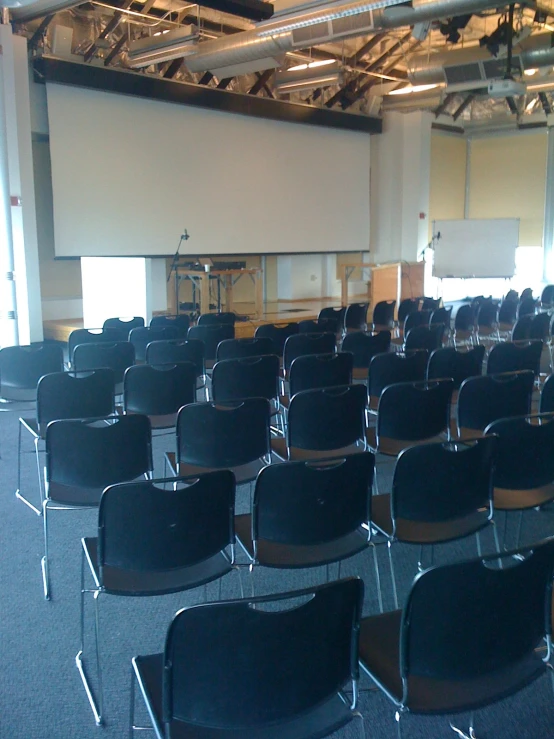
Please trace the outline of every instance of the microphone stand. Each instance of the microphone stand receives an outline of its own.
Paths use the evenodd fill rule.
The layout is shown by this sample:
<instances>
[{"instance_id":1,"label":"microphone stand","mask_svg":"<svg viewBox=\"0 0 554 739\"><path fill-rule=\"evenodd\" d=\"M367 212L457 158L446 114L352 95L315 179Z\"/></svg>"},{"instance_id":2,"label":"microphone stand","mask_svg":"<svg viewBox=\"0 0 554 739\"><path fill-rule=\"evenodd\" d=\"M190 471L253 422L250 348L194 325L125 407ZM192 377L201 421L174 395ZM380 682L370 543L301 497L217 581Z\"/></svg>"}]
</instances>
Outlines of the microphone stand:
<instances>
[{"instance_id":1,"label":"microphone stand","mask_svg":"<svg viewBox=\"0 0 554 739\"><path fill-rule=\"evenodd\" d=\"M176 313L178 316L180 311L179 300L179 285L178 264L180 257L180 248L183 240L186 241L190 238L186 227L180 237L176 251L174 255L167 279L168 284L173 273L175 273L174 277L175 279L175 289L176 309Z\"/></svg>"}]
</instances>

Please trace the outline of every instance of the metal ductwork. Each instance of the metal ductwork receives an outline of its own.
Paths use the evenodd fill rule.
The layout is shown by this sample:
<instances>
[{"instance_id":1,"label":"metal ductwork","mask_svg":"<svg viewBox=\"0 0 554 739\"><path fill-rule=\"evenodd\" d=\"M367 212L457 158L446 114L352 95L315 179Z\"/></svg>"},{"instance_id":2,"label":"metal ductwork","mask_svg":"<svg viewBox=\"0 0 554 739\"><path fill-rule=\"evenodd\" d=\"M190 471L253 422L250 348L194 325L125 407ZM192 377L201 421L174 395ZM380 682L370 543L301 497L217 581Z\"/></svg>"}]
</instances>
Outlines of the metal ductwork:
<instances>
[{"instance_id":1,"label":"metal ductwork","mask_svg":"<svg viewBox=\"0 0 554 739\"><path fill-rule=\"evenodd\" d=\"M402 0L378 0L373 2L328 3L315 11L292 14L260 24L255 29L200 44L197 52L187 58L187 67L192 72L203 72L208 70L220 76L229 76L229 70L262 59L274 59L287 52L343 38L370 34L379 31L402 27L453 16L479 12L483 10L497 8L498 0L417 0L414 7L407 6Z\"/></svg>"},{"instance_id":2,"label":"metal ductwork","mask_svg":"<svg viewBox=\"0 0 554 739\"><path fill-rule=\"evenodd\" d=\"M19 22L26 22L67 9L74 7L82 3L74 0L0 0L0 5L6 7L10 8L12 17Z\"/></svg>"}]
</instances>

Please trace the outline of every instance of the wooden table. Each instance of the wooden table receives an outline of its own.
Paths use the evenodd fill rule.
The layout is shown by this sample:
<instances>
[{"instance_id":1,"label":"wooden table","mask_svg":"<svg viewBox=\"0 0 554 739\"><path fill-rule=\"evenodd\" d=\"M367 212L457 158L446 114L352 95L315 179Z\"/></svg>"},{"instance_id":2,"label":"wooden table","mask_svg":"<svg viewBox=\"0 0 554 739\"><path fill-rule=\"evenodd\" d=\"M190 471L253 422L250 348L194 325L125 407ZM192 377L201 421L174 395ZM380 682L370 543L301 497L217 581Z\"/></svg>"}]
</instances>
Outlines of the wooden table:
<instances>
[{"instance_id":1,"label":"wooden table","mask_svg":"<svg viewBox=\"0 0 554 739\"><path fill-rule=\"evenodd\" d=\"M210 312L210 279L217 279L219 283L223 285L225 292L225 308L227 312L233 312L233 287L239 279L245 275L249 275L254 283L255 299L255 314L258 319L263 315L263 291L262 276L263 272L260 267L228 270L215 270L205 271L176 268L175 275L177 288L176 293L178 299L178 286L181 280L189 279L200 289L200 310L201 314Z\"/></svg>"},{"instance_id":2,"label":"wooden table","mask_svg":"<svg viewBox=\"0 0 554 739\"><path fill-rule=\"evenodd\" d=\"M341 273L340 277L341 281L341 306L348 306L348 281L356 268L371 268L375 266L367 263L353 263L351 264L341 264Z\"/></svg>"}]
</instances>

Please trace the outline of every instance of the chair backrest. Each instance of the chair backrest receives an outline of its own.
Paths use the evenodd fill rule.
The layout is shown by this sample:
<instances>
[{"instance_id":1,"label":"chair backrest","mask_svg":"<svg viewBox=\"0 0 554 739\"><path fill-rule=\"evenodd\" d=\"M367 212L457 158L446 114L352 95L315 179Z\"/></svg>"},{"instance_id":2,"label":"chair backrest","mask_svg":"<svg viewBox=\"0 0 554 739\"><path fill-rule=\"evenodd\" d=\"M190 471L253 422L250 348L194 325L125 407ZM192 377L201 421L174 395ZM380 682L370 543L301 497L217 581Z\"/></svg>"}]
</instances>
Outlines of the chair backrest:
<instances>
[{"instance_id":1,"label":"chair backrest","mask_svg":"<svg viewBox=\"0 0 554 739\"><path fill-rule=\"evenodd\" d=\"M441 298L434 299L430 297L422 297L421 311L429 311L431 312L437 310L440 306Z\"/></svg>"},{"instance_id":2,"label":"chair backrest","mask_svg":"<svg viewBox=\"0 0 554 739\"><path fill-rule=\"evenodd\" d=\"M532 297L523 297L522 294L518 307L517 314L519 318L526 315L534 315L536 307L536 300Z\"/></svg>"},{"instance_id":3,"label":"chair backrest","mask_svg":"<svg viewBox=\"0 0 554 739\"><path fill-rule=\"evenodd\" d=\"M59 344L41 344L4 347L0 349L0 397L8 399L17 399L18 391L31 391L33 397L36 390L39 379L44 375L63 371L63 350Z\"/></svg>"},{"instance_id":4,"label":"chair backrest","mask_svg":"<svg viewBox=\"0 0 554 739\"><path fill-rule=\"evenodd\" d=\"M427 326L432 315L431 311L412 311L405 317L403 325L403 333L405 337L413 328L421 326Z\"/></svg>"},{"instance_id":5,"label":"chair backrest","mask_svg":"<svg viewBox=\"0 0 554 739\"><path fill-rule=\"evenodd\" d=\"M124 341L111 343L92 343L78 344L75 348L73 355L72 366L75 371L79 371L103 368L109 368L114 373L114 380L116 384L122 383L125 370L134 364L135 358L135 348L130 342Z\"/></svg>"},{"instance_id":6,"label":"chair backrest","mask_svg":"<svg viewBox=\"0 0 554 739\"><path fill-rule=\"evenodd\" d=\"M426 326L418 326L410 330L407 334L405 340L405 351L418 350L416 349L424 350L431 352L440 347L442 344L445 328L443 323Z\"/></svg>"},{"instance_id":7,"label":"chair backrest","mask_svg":"<svg viewBox=\"0 0 554 739\"><path fill-rule=\"evenodd\" d=\"M154 327L140 327L132 329L129 333L129 341L135 348L135 355L136 361L145 361L146 352L146 348L149 343L153 341L161 341L174 340L178 339L179 329L175 326L158 326Z\"/></svg>"},{"instance_id":8,"label":"chair backrest","mask_svg":"<svg viewBox=\"0 0 554 739\"><path fill-rule=\"evenodd\" d=\"M255 331L255 338L270 338L273 344L272 354L273 353L281 357L283 354L285 343L288 337L299 333L298 322L280 325L272 324L265 324L257 327Z\"/></svg>"},{"instance_id":9,"label":"chair backrest","mask_svg":"<svg viewBox=\"0 0 554 739\"><path fill-rule=\"evenodd\" d=\"M217 348L217 361L250 357L254 357L274 354L273 347L273 342L267 337L253 338L242 338L228 339L220 342Z\"/></svg>"},{"instance_id":10,"label":"chair backrest","mask_svg":"<svg viewBox=\"0 0 554 739\"><path fill-rule=\"evenodd\" d=\"M327 388L321 388L297 393L291 399L288 413L287 442L288 446L303 449L323 451L341 449L352 445L364 438L365 424L366 389L363 384Z\"/></svg>"},{"instance_id":11,"label":"chair backrest","mask_svg":"<svg viewBox=\"0 0 554 739\"><path fill-rule=\"evenodd\" d=\"M443 324L447 330L450 330L451 322L452 307L442 307L432 311L429 321L429 325L438 324Z\"/></svg>"},{"instance_id":12,"label":"chair backrest","mask_svg":"<svg viewBox=\"0 0 554 739\"><path fill-rule=\"evenodd\" d=\"M161 416L175 414L182 406L196 401L196 367L190 362L182 362L171 365L136 365L128 368L124 374L123 397L123 404L125 413L137 413L152 416Z\"/></svg>"},{"instance_id":13,"label":"chair backrest","mask_svg":"<svg viewBox=\"0 0 554 739\"><path fill-rule=\"evenodd\" d=\"M335 460L289 462L265 467L258 475L254 493L252 515L252 531L254 544L260 539L284 545L301 546L314 546L334 541L355 531L371 519L371 495L375 460L372 452L359 452Z\"/></svg>"},{"instance_id":14,"label":"chair backrest","mask_svg":"<svg viewBox=\"0 0 554 739\"><path fill-rule=\"evenodd\" d=\"M319 320L306 319L298 322L299 333L317 333L326 332L337 333L337 323L335 319L317 319Z\"/></svg>"},{"instance_id":15,"label":"chair backrest","mask_svg":"<svg viewBox=\"0 0 554 739\"><path fill-rule=\"evenodd\" d=\"M518 341L527 340L530 338L531 328L533 324L534 316L530 314L519 317L512 328L511 339L513 341Z\"/></svg>"},{"instance_id":16,"label":"chair backrest","mask_svg":"<svg viewBox=\"0 0 554 739\"><path fill-rule=\"evenodd\" d=\"M377 302L373 309L372 320L372 325L386 328L392 328L394 324L394 312L396 304L395 300L383 301ZM345 328L355 328L364 329L366 321L367 309L362 314L362 310L358 311L360 316L360 321L359 325L351 325L346 325L346 320L350 319L350 321L354 324L353 317L348 315L348 311L356 305L356 304L347 308L347 315L345 319ZM363 321L361 320L363 315Z\"/></svg>"},{"instance_id":17,"label":"chair backrest","mask_svg":"<svg viewBox=\"0 0 554 739\"><path fill-rule=\"evenodd\" d=\"M505 298L500 305L498 315L498 320L499 324L503 324L512 325L516 319L518 303L517 300L509 299Z\"/></svg>"},{"instance_id":18,"label":"chair backrest","mask_svg":"<svg viewBox=\"0 0 554 739\"><path fill-rule=\"evenodd\" d=\"M541 312L533 315L529 331L529 339L536 339L545 341L550 335L550 331L552 316L546 312Z\"/></svg>"},{"instance_id":19,"label":"chair backrest","mask_svg":"<svg viewBox=\"0 0 554 739\"><path fill-rule=\"evenodd\" d=\"M288 371L293 360L300 356L311 354L327 354L336 352L336 337L334 333L330 332L313 334L300 334L289 336L285 342L283 354L283 365L285 370Z\"/></svg>"},{"instance_id":20,"label":"chair backrest","mask_svg":"<svg viewBox=\"0 0 554 739\"><path fill-rule=\"evenodd\" d=\"M74 350L76 346L82 345L90 343L97 344L106 342L107 343L124 342L128 340L128 331L115 328L93 329L86 329L76 329L70 333L68 340L68 352L69 360L73 363Z\"/></svg>"},{"instance_id":21,"label":"chair backrest","mask_svg":"<svg viewBox=\"0 0 554 739\"><path fill-rule=\"evenodd\" d=\"M280 360L276 355L269 354L260 356L247 356L239 358L220 360L214 365L212 375L212 395L214 402L218 403L256 397L269 400L276 399L279 394L279 378Z\"/></svg>"},{"instance_id":22,"label":"chair backrest","mask_svg":"<svg viewBox=\"0 0 554 739\"><path fill-rule=\"evenodd\" d=\"M353 329L365 330L367 322L367 312L369 307L369 303L355 303L347 306L344 315L344 330Z\"/></svg>"},{"instance_id":23,"label":"chair backrest","mask_svg":"<svg viewBox=\"0 0 554 739\"><path fill-rule=\"evenodd\" d=\"M490 351L487 362L487 374L496 374L510 372L514 372L520 370L532 370L536 377L539 374L543 343L540 339L535 341L515 342L503 342L494 346Z\"/></svg>"},{"instance_id":24,"label":"chair backrest","mask_svg":"<svg viewBox=\"0 0 554 739\"><path fill-rule=\"evenodd\" d=\"M335 332L342 328L344 323L344 315L346 311L346 306L343 306L339 308L330 307L326 307L320 310L318 316L318 322L321 320L334 320L336 323L336 328Z\"/></svg>"},{"instance_id":25,"label":"chair backrest","mask_svg":"<svg viewBox=\"0 0 554 739\"><path fill-rule=\"evenodd\" d=\"M291 363L289 374L289 391L290 397L301 391L305 390L343 385L349 385L352 381L353 359L352 354L345 352L328 354L312 354L299 356Z\"/></svg>"},{"instance_id":26,"label":"chair backrest","mask_svg":"<svg viewBox=\"0 0 554 739\"><path fill-rule=\"evenodd\" d=\"M419 299L408 298L401 301L398 310L397 320L399 325L403 325L406 318L410 313L417 312L419 307Z\"/></svg>"},{"instance_id":27,"label":"chair backrest","mask_svg":"<svg viewBox=\"0 0 554 739\"><path fill-rule=\"evenodd\" d=\"M186 340L160 341L150 342L146 348L146 363L154 365L174 364L184 362L190 362L195 365L197 377L205 374L205 347L202 341L194 339L188 339Z\"/></svg>"},{"instance_id":28,"label":"chair backrest","mask_svg":"<svg viewBox=\"0 0 554 739\"><path fill-rule=\"evenodd\" d=\"M135 481L109 486L102 495L99 508L98 537L98 561L101 585L105 567L155 573L187 567L201 562L234 545L235 478L230 470L221 470L203 474L194 478L173 478L169 480ZM171 483L168 490L162 483Z\"/></svg>"},{"instance_id":29,"label":"chair backrest","mask_svg":"<svg viewBox=\"0 0 554 739\"><path fill-rule=\"evenodd\" d=\"M428 353L424 351L416 351L405 354L395 353L379 354L372 358L370 363L368 388L370 397L379 397L384 388L389 385L400 382L411 382L424 380L428 358Z\"/></svg>"},{"instance_id":30,"label":"chair backrest","mask_svg":"<svg viewBox=\"0 0 554 739\"><path fill-rule=\"evenodd\" d=\"M495 421L488 426L486 432L498 436L495 458L494 485L500 488L523 490L554 484L554 414L545 414L520 417L505 418Z\"/></svg>"},{"instance_id":31,"label":"chair backrest","mask_svg":"<svg viewBox=\"0 0 554 739\"><path fill-rule=\"evenodd\" d=\"M456 414L458 428L483 430L494 421L506 417L526 415L530 412L532 394L534 383L534 375L532 371L527 370L517 372L469 378L463 382L459 390Z\"/></svg>"},{"instance_id":32,"label":"chair backrest","mask_svg":"<svg viewBox=\"0 0 554 739\"><path fill-rule=\"evenodd\" d=\"M522 292L520 296L520 301L533 298L533 292L531 288L527 287Z\"/></svg>"},{"instance_id":33,"label":"chair backrest","mask_svg":"<svg viewBox=\"0 0 554 739\"><path fill-rule=\"evenodd\" d=\"M486 685L487 677L507 673L506 680L495 681L499 691L495 695L488 690L488 703L504 697L544 672L546 667L535 650L551 632L551 609L554 541L550 539L519 552L521 559L510 558L504 569L497 568L498 555L431 568L415 578L402 613L400 632L400 672L406 691L404 703L409 710L411 703L411 676L424 676L429 680L468 681L474 679Z\"/></svg>"},{"instance_id":34,"label":"chair backrest","mask_svg":"<svg viewBox=\"0 0 554 739\"><path fill-rule=\"evenodd\" d=\"M548 305L552 305L554 302L554 284L550 284L545 286L541 294L541 298L540 299L542 304Z\"/></svg>"},{"instance_id":35,"label":"chair backrest","mask_svg":"<svg viewBox=\"0 0 554 739\"><path fill-rule=\"evenodd\" d=\"M448 429L450 418L450 402L455 383L450 378L430 381L392 384L386 387L380 395L377 420L377 437L406 441L415 441L435 437Z\"/></svg>"},{"instance_id":36,"label":"chair backrest","mask_svg":"<svg viewBox=\"0 0 554 739\"><path fill-rule=\"evenodd\" d=\"M341 349L344 352L350 352L353 356L353 366L357 368L368 368L372 358L378 354L389 352L391 341L391 335L390 331L383 330L376 334L370 334L360 331L354 331L347 334L344 338Z\"/></svg>"},{"instance_id":37,"label":"chair backrest","mask_svg":"<svg viewBox=\"0 0 554 739\"><path fill-rule=\"evenodd\" d=\"M102 492L108 485L131 480L152 471L151 432L150 423L147 417L142 415L123 415L111 418L109 422L88 419L72 420L56 420L48 424L46 434L46 478L48 483L57 483L64 486L74 486L90 490L98 490L98 500Z\"/></svg>"},{"instance_id":38,"label":"chair backrest","mask_svg":"<svg viewBox=\"0 0 554 739\"><path fill-rule=\"evenodd\" d=\"M462 382L469 377L480 376L482 373L485 348L483 345L479 345L467 350L461 350L454 347L444 347L437 349L431 353L428 362L426 380L442 378L453 378L455 389L459 388Z\"/></svg>"},{"instance_id":39,"label":"chair backrest","mask_svg":"<svg viewBox=\"0 0 554 739\"><path fill-rule=\"evenodd\" d=\"M177 338L186 338L187 332L190 325L190 318L188 314L184 313L181 313L176 315L163 315L153 316L150 322L150 327L163 327L174 326L177 330Z\"/></svg>"},{"instance_id":40,"label":"chair backrest","mask_svg":"<svg viewBox=\"0 0 554 739\"><path fill-rule=\"evenodd\" d=\"M397 519L426 522L444 522L467 516L483 508L488 509L492 516L493 471L495 440L492 436L467 441L424 444L409 447L400 453L395 467L392 486L391 509L394 526Z\"/></svg>"},{"instance_id":41,"label":"chair backrest","mask_svg":"<svg viewBox=\"0 0 554 739\"><path fill-rule=\"evenodd\" d=\"M498 305L490 301L485 301L480 304L477 313L477 325L481 328L491 328L498 322Z\"/></svg>"},{"instance_id":42,"label":"chair backrest","mask_svg":"<svg viewBox=\"0 0 554 739\"><path fill-rule=\"evenodd\" d=\"M554 412L554 375L550 374L544 382L541 392L539 408L539 413L547 413Z\"/></svg>"},{"instance_id":43,"label":"chair backrest","mask_svg":"<svg viewBox=\"0 0 554 739\"><path fill-rule=\"evenodd\" d=\"M249 739L264 735L278 723L305 713L329 700L350 681L355 684L358 680L357 645L363 595L363 582L353 578L290 593L191 606L178 612L169 628L164 651L163 688L163 720L168 723L179 721L226 730ZM283 676L286 676L286 689L283 689Z\"/></svg>"},{"instance_id":44,"label":"chair backrest","mask_svg":"<svg viewBox=\"0 0 554 739\"><path fill-rule=\"evenodd\" d=\"M219 404L213 402L189 404L180 409L177 420L177 458L179 462L211 468L225 468L248 464L270 453L270 403L264 398L249 398L238 401Z\"/></svg>"},{"instance_id":45,"label":"chair backrest","mask_svg":"<svg viewBox=\"0 0 554 739\"><path fill-rule=\"evenodd\" d=\"M234 324L229 323L225 324L217 324L213 325L209 323L203 325L191 326L188 331L187 336L188 339L201 340L204 344L204 354L205 360L215 360L217 351L217 347L220 342L225 340L234 338Z\"/></svg>"},{"instance_id":46,"label":"chair backrest","mask_svg":"<svg viewBox=\"0 0 554 739\"><path fill-rule=\"evenodd\" d=\"M458 331L470 331L474 328L475 322L475 311L472 305L468 304L460 306L456 313L454 320L454 328Z\"/></svg>"},{"instance_id":47,"label":"chair backrest","mask_svg":"<svg viewBox=\"0 0 554 739\"><path fill-rule=\"evenodd\" d=\"M45 375L40 379L37 388L37 421L41 435L45 434L47 424L54 420L82 418L95 418L109 416L114 413L114 373L109 369L96 369L85 373L69 372L62 372Z\"/></svg>"},{"instance_id":48,"label":"chair backrest","mask_svg":"<svg viewBox=\"0 0 554 739\"><path fill-rule=\"evenodd\" d=\"M236 314L233 312L218 312L214 313L207 313L201 314L198 318L197 324L201 326L211 325L209 326L220 325L229 325L234 326L236 321Z\"/></svg>"},{"instance_id":49,"label":"chair backrest","mask_svg":"<svg viewBox=\"0 0 554 739\"><path fill-rule=\"evenodd\" d=\"M138 316L134 317L115 317L106 319L103 324L103 328L115 328L124 331L127 337L132 329L145 326L145 322L143 317Z\"/></svg>"}]
</instances>

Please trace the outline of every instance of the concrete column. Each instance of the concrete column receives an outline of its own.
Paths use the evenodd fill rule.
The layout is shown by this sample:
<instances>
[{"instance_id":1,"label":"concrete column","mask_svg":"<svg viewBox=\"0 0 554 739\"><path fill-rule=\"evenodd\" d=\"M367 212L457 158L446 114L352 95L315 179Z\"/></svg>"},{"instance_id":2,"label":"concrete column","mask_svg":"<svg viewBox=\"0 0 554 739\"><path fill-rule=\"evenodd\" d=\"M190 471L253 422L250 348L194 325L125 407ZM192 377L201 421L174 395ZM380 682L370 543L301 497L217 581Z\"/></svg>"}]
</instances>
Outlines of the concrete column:
<instances>
[{"instance_id":1,"label":"concrete column","mask_svg":"<svg viewBox=\"0 0 554 739\"><path fill-rule=\"evenodd\" d=\"M372 138L370 217L371 234L370 249L370 261L377 263L401 260L415 262L428 241L431 133L432 114L425 112L415 112L406 114L399 112L389 112L384 115L382 134Z\"/></svg>"},{"instance_id":2,"label":"concrete column","mask_svg":"<svg viewBox=\"0 0 554 739\"><path fill-rule=\"evenodd\" d=\"M546 179L545 210L543 240L544 265L543 272L543 278L546 283L554 283L554 133L552 128L549 128L547 135L547 164Z\"/></svg>"},{"instance_id":3,"label":"concrete column","mask_svg":"<svg viewBox=\"0 0 554 739\"><path fill-rule=\"evenodd\" d=\"M5 116L11 202L11 221L19 343L24 344L43 339L36 218L33 169L27 40L20 36L14 36L10 25L0 25L0 45L2 49L2 68L3 86L0 103Z\"/></svg>"}]
</instances>

